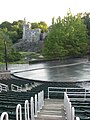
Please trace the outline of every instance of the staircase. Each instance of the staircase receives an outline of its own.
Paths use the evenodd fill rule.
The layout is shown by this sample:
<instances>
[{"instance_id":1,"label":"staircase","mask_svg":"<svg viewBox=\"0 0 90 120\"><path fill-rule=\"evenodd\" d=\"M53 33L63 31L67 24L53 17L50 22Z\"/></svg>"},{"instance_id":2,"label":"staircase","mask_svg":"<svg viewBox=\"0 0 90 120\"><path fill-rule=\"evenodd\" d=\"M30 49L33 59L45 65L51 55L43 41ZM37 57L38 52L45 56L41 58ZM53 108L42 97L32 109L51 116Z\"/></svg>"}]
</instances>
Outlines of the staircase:
<instances>
[{"instance_id":1,"label":"staircase","mask_svg":"<svg viewBox=\"0 0 90 120\"><path fill-rule=\"evenodd\" d=\"M35 120L65 120L66 116L65 118L64 107L63 99L46 99L43 107L41 111L40 109L40 113L38 113L37 118L36 116Z\"/></svg>"}]
</instances>

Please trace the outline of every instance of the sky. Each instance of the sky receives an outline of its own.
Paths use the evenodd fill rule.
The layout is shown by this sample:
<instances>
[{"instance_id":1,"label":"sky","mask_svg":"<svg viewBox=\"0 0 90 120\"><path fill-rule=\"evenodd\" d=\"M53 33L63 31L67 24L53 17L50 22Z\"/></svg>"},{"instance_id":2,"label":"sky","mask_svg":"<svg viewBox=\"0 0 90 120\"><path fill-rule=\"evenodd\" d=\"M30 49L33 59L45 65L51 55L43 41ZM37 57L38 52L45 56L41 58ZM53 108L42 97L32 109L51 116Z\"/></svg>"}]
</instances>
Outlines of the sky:
<instances>
[{"instance_id":1,"label":"sky","mask_svg":"<svg viewBox=\"0 0 90 120\"><path fill-rule=\"evenodd\" d=\"M58 18L56 17L60 16L63 17L64 15L65 17L69 9L69 7L73 15L75 15L80 12L84 13L85 12L90 12L90 0L0 0L0 24L5 21L11 22L12 23L14 21L23 20L24 18L25 17L27 21L32 23L33 22L37 22L44 21L49 25L51 25L52 21L52 17Z\"/></svg>"}]
</instances>

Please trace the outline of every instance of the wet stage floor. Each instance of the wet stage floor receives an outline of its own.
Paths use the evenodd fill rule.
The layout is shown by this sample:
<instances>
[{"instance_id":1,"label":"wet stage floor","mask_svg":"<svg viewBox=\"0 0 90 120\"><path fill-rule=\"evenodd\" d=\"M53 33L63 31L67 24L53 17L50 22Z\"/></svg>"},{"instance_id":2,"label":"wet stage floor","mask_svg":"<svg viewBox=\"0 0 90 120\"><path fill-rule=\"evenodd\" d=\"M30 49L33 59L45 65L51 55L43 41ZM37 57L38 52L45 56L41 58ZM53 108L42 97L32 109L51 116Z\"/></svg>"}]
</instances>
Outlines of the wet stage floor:
<instances>
[{"instance_id":1,"label":"wet stage floor","mask_svg":"<svg viewBox=\"0 0 90 120\"><path fill-rule=\"evenodd\" d=\"M85 81L89 81L90 79L90 62L89 62L86 60L76 59L78 60L72 60L61 62L63 61L50 61L45 63L33 64L29 65L27 64L15 66L10 66L9 68L12 72L16 72L17 70L17 73L14 73L16 76L21 77L28 79L36 80L58 82L70 82Z\"/></svg>"}]
</instances>

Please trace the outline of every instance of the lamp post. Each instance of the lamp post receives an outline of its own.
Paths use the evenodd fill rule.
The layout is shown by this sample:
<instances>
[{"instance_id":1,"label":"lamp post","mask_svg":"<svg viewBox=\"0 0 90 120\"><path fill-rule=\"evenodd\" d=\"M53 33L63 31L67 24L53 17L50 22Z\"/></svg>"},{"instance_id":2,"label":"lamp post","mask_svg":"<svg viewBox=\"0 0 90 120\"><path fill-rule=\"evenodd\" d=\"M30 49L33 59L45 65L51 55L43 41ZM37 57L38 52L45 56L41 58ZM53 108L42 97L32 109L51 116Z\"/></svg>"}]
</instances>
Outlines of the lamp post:
<instances>
[{"instance_id":1,"label":"lamp post","mask_svg":"<svg viewBox=\"0 0 90 120\"><path fill-rule=\"evenodd\" d=\"M8 70L7 61L7 52L6 41L4 39L4 43L5 55L5 69Z\"/></svg>"}]
</instances>

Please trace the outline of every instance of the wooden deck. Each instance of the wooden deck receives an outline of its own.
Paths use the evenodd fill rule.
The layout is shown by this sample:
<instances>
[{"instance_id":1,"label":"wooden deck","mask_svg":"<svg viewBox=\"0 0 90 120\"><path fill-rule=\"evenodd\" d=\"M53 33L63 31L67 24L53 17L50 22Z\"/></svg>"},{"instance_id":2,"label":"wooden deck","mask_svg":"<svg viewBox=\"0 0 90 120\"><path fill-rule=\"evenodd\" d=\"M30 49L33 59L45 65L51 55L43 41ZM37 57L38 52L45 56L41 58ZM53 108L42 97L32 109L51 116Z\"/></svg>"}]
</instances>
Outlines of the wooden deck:
<instances>
[{"instance_id":1,"label":"wooden deck","mask_svg":"<svg viewBox=\"0 0 90 120\"><path fill-rule=\"evenodd\" d=\"M36 116L35 120L66 120L66 117L64 112L64 108L63 99L47 99L46 98L45 103L43 107L41 111L40 109L40 113L39 111L37 118Z\"/></svg>"}]
</instances>

